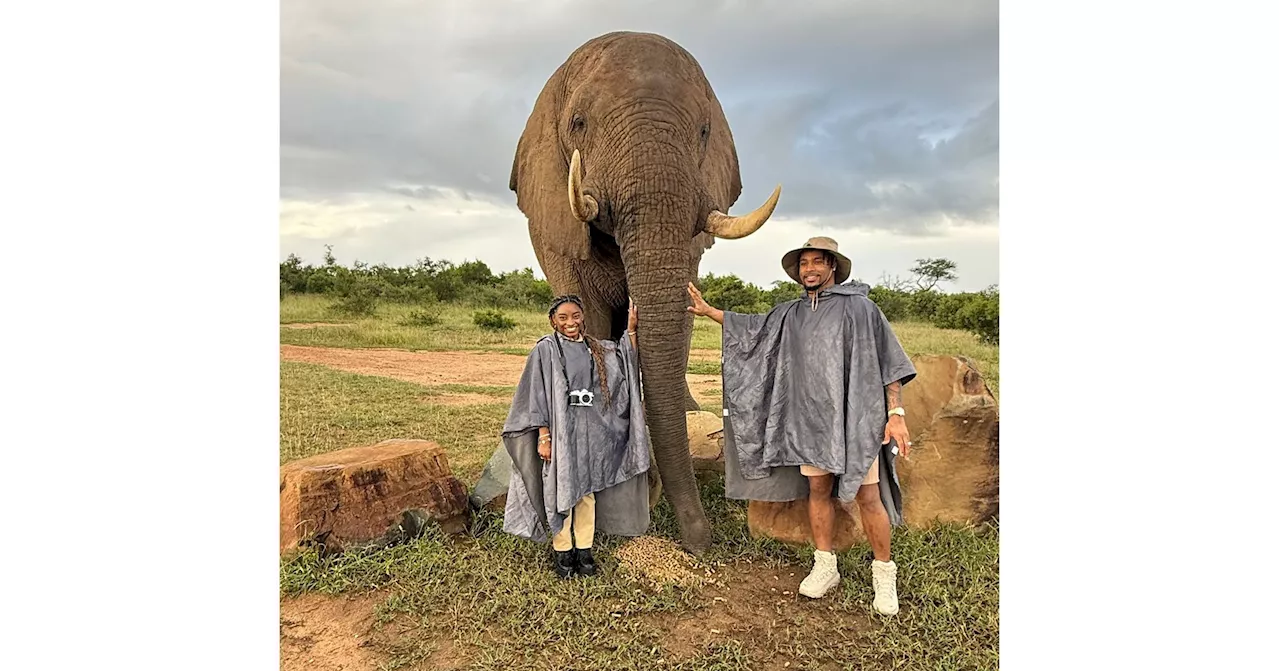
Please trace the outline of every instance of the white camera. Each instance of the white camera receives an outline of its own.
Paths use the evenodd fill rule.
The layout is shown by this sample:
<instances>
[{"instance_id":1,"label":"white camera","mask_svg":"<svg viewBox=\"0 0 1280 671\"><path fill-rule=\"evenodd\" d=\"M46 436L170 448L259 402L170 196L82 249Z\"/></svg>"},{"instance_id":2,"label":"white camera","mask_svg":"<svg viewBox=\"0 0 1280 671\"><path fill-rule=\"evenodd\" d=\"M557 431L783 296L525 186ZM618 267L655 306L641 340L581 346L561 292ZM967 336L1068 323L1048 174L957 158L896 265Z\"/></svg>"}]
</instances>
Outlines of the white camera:
<instances>
[{"instance_id":1,"label":"white camera","mask_svg":"<svg viewBox=\"0 0 1280 671\"><path fill-rule=\"evenodd\" d=\"M574 390L569 392L569 406L588 407L593 406L594 393L586 389Z\"/></svg>"}]
</instances>

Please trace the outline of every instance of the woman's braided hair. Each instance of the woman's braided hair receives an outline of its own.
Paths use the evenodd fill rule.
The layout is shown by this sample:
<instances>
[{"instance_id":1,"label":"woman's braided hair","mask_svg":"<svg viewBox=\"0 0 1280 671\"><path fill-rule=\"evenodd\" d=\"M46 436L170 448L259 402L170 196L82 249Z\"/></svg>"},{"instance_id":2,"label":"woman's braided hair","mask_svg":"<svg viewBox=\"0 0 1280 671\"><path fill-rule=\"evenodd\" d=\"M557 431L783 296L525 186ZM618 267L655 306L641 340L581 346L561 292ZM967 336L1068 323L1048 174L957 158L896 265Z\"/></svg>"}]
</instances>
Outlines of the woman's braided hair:
<instances>
[{"instance_id":1,"label":"woman's braided hair","mask_svg":"<svg viewBox=\"0 0 1280 671\"><path fill-rule=\"evenodd\" d=\"M601 391L604 398L604 407L608 409L611 403L610 393L604 360L603 348L599 341L582 330L581 332L594 360L600 381ZM548 314L548 319L553 320L556 310L565 303L573 303L578 306L580 310L584 310L583 302L578 296L571 294L556 297L552 302Z\"/></svg>"}]
</instances>

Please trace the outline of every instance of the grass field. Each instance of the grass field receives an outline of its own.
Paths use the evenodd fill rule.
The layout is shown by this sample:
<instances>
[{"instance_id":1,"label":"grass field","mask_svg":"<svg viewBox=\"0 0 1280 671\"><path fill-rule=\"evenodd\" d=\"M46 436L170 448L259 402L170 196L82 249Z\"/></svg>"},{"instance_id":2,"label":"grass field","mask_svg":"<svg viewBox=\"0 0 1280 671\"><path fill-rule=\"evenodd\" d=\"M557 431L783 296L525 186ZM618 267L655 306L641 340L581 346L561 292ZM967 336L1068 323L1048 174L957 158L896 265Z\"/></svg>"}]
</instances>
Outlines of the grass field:
<instances>
[{"instance_id":1,"label":"grass field","mask_svg":"<svg viewBox=\"0 0 1280 671\"><path fill-rule=\"evenodd\" d=\"M714 545L697 567L705 582L651 588L621 568L618 539L599 538L596 553L602 574L590 580L558 581L547 570L547 548L503 534L500 517L483 512L466 536L446 538L434 532L401 547L324 559L311 552L280 562L281 593L285 601L304 594L375 595L373 645L383 668L529 669L996 669L999 631L998 529L948 525L894 532L901 612L892 618L872 613L868 547L862 545L840 555L841 585L835 595L814 602L789 592L811 565L811 550L749 538L745 503L725 500L719 482L704 482L701 495L714 526ZM430 438L444 446L455 474L470 486L495 448L512 389L504 384L416 384L386 377L345 372L322 365L282 361L280 376L280 461L391 438ZM325 300L312 296L288 296L281 304L281 344L350 348L394 348L440 352L462 350L522 353L547 330L544 315L534 311L508 311L518 327L500 334L483 331L471 323L472 308L445 306L440 326L404 325L412 308L381 304L375 317L349 321L327 313ZM908 353L958 354L972 359L998 395L998 349L978 344L969 334L908 323L893 325ZM651 535L678 538L673 515L665 501L657 507ZM699 319L693 348L719 349L719 326ZM690 373L719 374L717 360L691 360ZM446 402L465 395L467 404ZM346 322L312 328L316 322Z\"/></svg>"},{"instance_id":2,"label":"grass field","mask_svg":"<svg viewBox=\"0 0 1280 671\"><path fill-rule=\"evenodd\" d=\"M472 350L527 354L533 343L548 330L545 314L533 310L505 311L517 324L513 330L500 332L485 331L471 322L475 308L446 304L440 307L441 324L425 327L409 324L410 314L418 308L394 304L379 304L374 317L355 319L340 317L328 311L329 299L315 295L289 295L280 303L281 343L293 345L356 348L393 348L430 351ZM972 334L957 330L944 330L925 323L899 322L892 325L907 354L936 354L964 356L972 360L997 397L999 392L998 347L980 343ZM695 319L691 347L696 350L720 350L722 328L711 319ZM711 361L691 361L689 373L719 374L719 364ZM286 328L302 324L325 324L314 328Z\"/></svg>"}]
</instances>

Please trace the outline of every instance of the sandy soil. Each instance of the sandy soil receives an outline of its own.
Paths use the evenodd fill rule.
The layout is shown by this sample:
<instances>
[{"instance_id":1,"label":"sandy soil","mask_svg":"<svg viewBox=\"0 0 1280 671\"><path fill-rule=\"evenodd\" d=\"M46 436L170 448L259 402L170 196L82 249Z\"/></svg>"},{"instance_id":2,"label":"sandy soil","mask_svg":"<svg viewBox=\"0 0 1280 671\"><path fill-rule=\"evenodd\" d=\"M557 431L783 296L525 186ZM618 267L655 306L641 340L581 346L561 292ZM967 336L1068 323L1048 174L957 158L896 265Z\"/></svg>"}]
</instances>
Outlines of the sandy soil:
<instances>
[{"instance_id":1,"label":"sandy soil","mask_svg":"<svg viewBox=\"0 0 1280 671\"><path fill-rule=\"evenodd\" d=\"M352 373L381 376L424 385L460 384L490 386L513 386L517 384L524 368L526 356L497 353L456 351L414 351L386 349L355 349L280 345L281 360L317 364ZM719 401L720 375L686 375L693 396L701 402ZM438 397L444 403L492 402L492 398L480 395L468 401L446 400L447 395ZM454 394L453 397L478 395Z\"/></svg>"},{"instance_id":2,"label":"sandy soil","mask_svg":"<svg viewBox=\"0 0 1280 671\"><path fill-rule=\"evenodd\" d=\"M367 595L351 598L309 594L294 598L282 598L280 606L280 654L282 671L351 671L376 668L382 657L369 647L374 608L382 597L377 595Z\"/></svg>"}]
</instances>

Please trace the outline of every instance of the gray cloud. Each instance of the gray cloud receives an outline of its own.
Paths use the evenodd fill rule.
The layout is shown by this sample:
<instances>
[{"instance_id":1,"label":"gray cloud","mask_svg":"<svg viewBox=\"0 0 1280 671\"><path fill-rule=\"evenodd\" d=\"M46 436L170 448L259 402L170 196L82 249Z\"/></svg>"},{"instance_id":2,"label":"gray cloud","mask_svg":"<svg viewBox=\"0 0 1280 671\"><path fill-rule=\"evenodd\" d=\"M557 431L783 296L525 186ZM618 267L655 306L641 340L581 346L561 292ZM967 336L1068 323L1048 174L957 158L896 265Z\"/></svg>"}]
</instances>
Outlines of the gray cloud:
<instances>
[{"instance_id":1,"label":"gray cloud","mask_svg":"<svg viewBox=\"0 0 1280 671\"><path fill-rule=\"evenodd\" d=\"M816 218L827 227L889 230L910 235L927 233L943 223L996 223L998 206L998 7L996 1L862 2L663 2L603 4L581 0L536 3L344 1L285 0L282 4L281 103L281 198L320 202L355 194L384 194L407 203L454 194L513 207L507 181L515 145L534 100L549 75L578 45L601 33L621 29L658 32L674 39L697 57L725 107L740 155L745 192L733 211L756 207L776 182L785 184L778 216Z\"/></svg>"}]
</instances>

